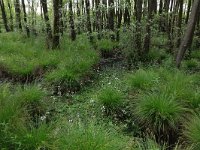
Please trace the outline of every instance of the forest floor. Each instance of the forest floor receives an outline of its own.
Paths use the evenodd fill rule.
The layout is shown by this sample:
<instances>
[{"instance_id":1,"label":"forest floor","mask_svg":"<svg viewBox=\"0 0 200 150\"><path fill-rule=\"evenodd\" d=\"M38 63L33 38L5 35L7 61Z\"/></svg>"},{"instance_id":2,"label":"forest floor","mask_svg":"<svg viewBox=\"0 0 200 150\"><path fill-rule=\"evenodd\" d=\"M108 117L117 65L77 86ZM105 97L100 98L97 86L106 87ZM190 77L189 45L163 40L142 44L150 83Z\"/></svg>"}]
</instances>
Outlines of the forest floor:
<instances>
[{"instance_id":1,"label":"forest floor","mask_svg":"<svg viewBox=\"0 0 200 150\"><path fill-rule=\"evenodd\" d=\"M116 48L116 44L108 40L103 40L92 46L84 35L79 36L76 42L72 42L68 39L63 38L60 50L45 50L44 38L33 38L27 39L16 33L0 34L0 135L0 149L38 149L97 150L115 150L128 149L133 150L184 149L191 149L200 147L198 140L200 130L200 119L199 115L200 101L200 77L199 73L200 63L200 52L195 50L192 54L192 58L184 61L183 66L180 70L173 67L173 57L162 50L158 51L153 50L150 52L148 62L138 64L131 69L127 69L126 60L119 48Z\"/></svg>"}]
</instances>

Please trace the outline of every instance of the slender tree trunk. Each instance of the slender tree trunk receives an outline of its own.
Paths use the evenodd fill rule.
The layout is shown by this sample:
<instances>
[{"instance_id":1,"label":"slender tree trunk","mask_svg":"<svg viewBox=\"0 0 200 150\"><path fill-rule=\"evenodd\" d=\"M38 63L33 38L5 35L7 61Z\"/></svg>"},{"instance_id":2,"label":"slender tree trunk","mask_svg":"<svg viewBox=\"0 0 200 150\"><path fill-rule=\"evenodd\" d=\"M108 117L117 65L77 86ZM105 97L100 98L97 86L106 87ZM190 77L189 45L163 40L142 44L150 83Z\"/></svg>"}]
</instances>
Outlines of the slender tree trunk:
<instances>
[{"instance_id":1,"label":"slender tree trunk","mask_svg":"<svg viewBox=\"0 0 200 150\"><path fill-rule=\"evenodd\" d=\"M180 45L181 39L181 34L182 22L183 8L183 0L179 0L179 12L178 23L177 28L178 26L177 36L178 40L177 38L177 47L181 46Z\"/></svg>"},{"instance_id":2,"label":"slender tree trunk","mask_svg":"<svg viewBox=\"0 0 200 150\"><path fill-rule=\"evenodd\" d=\"M35 27L36 23L36 21L35 12L36 14L35 9L34 4L35 6L34 0L32 0L31 3L31 19L32 31L35 36L37 36L37 32Z\"/></svg>"},{"instance_id":3,"label":"slender tree trunk","mask_svg":"<svg viewBox=\"0 0 200 150\"><path fill-rule=\"evenodd\" d=\"M64 27L63 18L63 0L59 0L59 6L60 10L59 8L59 13L60 17L59 15L60 21L60 32L62 36L63 34Z\"/></svg>"},{"instance_id":4,"label":"slender tree trunk","mask_svg":"<svg viewBox=\"0 0 200 150\"><path fill-rule=\"evenodd\" d=\"M59 36L60 32L59 34L60 29L59 31L60 19L59 11L60 9L59 0L53 0L53 8L54 16L53 27L54 25L53 32L53 38L52 49L55 49L60 47L60 34Z\"/></svg>"},{"instance_id":5,"label":"slender tree trunk","mask_svg":"<svg viewBox=\"0 0 200 150\"><path fill-rule=\"evenodd\" d=\"M4 24L6 31L7 32L11 31L10 30L8 24L7 17L5 9L4 2L3 0L0 0L0 6L2 14L2 16Z\"/></svg>"},{"instance_id":6,"label":"slender tree trunk","mask_svg":"<svg viewBox=\"0 0 200 150\"><path fill-rule=\"evenodd\" d=\"M142 7L143 1L141 0L135 0L135 8L136 24L136 34L135 41L138 54L139 57L141 57L142 53L142 42L141 27L142 11Z\"/></svg>"},{"instance_id":7,"label":"slender tree trunk","mask_svg":"<svg viewBox=\"0 0 200 150\"><path fill-rule=\"evenodd\" d=\"M194 34L196 22L197 22L197 18L199 14L200 1L198 0L194 0L194 2L192 8L192 12L191 12L187 27L186 31L180 46L179 49L178 54L176 60L176 65L179 69L182 60L187 49L189 49L191 46Z\"/></svg>"},{"instance_id":8,"label":"slender tree trunk","mask_svg":"<svg viewBox=\"0 0 200 150\"><path fill-rule=\"evenodd\" d=\"M189 18L189 16L191 8L192 1L190 0L188 0L187 12L185 22L187 25Z\"/></svg>"},{"instance_id":9,"label":"slender tree trunk","mask_svg":"<svg viewBox=\"0 0 200 150\"><path fill-rule=\"evenodd\" d=\"M15 0L15 6L16 20L17 26L20 30L21 32L22 30L21 17L21 13L19 0Z\"/></svg>"},{"instance_id":10,"label":"slender tree trunk","mask_svg":"<svg viewBox=\"0 0 200 150\"><path fill-rule=\"evenodd\" d=\"M76 35L74 23L73 12L72 4L72 0L70 0L69 3L69 20L71 31L71 39L73 42L76 38Z\"/></svg>"},{"instance_id":11,"label":"slender tree trunk","mask_svg":"<svg viewBox=\"0 0 200 150\"><path fill-rule=\"evenodd\" d=\"M130 4L131 6L130 0L126 0L126 5L125 3L126 7L125 5L124 19L124 24L129 25L130 25L130 15L129 10ZM128 6L129 6L129 7L128 8Z\"/></svg>"},{"instance_id":12,"label":"slender tree trunk","mask_svg":"<svg viewBox=\"0 0 200 150\"><path fill-rule=\"evenodd\" d=\"M8 7L10 16L9 20L10 18L10 28L12 32L14 30L13 23L13 18L12 7L10 3L10 0L8 0Z\"/></svg>"},{"instance_id":13,"label":"slender tree trunk","mask_svg":"<svg viewBox=\"0 0 200 150\"><path fill-rule=\"evenodd\" d=\"M87 31L89 32L89 36L91 43L93 40L93 38L91 34L92 34L91 24L90 15L90 1L88 0L86 0L86 6L87 20Z\"/></svg>"},{"instance_id":14,"label":"slender tree trunk","mask_svg":"<svg viewBox=\"0 0 200 150\"><path fill-rule=\"evenodd\" d=\"M156 4L157 0L148 0L148 21L146 27L146 35L144 40L143 55L147 55L150 49L151 39L151 28L152 22L151 24L153 16L154 4L155 2Z\"/></svg>"},{"instance_id":15,"label":"slender tree trunk","mask_svg":"<svg viewBox=\"0 0 200 150\"><path fill-rule=\"evenodd\" d=\"M81 12L79 5L79 1L77 0L77 18L78 22L77 27L77 33L80 34L81 33L80 24L81 26L80 22L80 18Z\"/></svg>"},{"instance_id":16,"label":"slender tree trunk","mask_svg":"<svg viewBox=\"0 0 200 150\"><path fill-rule=\"evenodd\" d=\"M109 11L108 14L108 26L110 30L114 31L114 0L108 0Z\"/></svg>"},{"instance_id":17,"label":"slender tree trunk","mask_svg":"<svg viewBox=\"0 0 200 150\"><path fill-rule=\"evenodd\" d=\"M25 0L21 0L22 4L23 11L24 15L24 21L27 35L27 37L30 37L30 30L28 26L27 18L26 7L24 1Z\"/></svg>"},{"instance_id":18,"label":"slender tree trunk","mask_svg":"<svg viewBox=\"0 0 200 150\"><path fill-rule=\"evenodd\" d=\"M47 39L47 43L46 41L48 49L52 48L51 47L52 37L52 32L49 18L47 4L47 0L40 0L43 10L45 23L46 25Z\"/></svg>"},{"instance_id":19,"label":"slender tree trunk","mask_svg":"<svg viewBox=\"0 0 200 150\"><path fill-rule=\"evenodd\" d=\"M117 35L116 40L119 41L120 39L119 34L122 20L122 10L120 6L120 0L118 0L118 5L117 18Z\"/></svg>"}]
</instances>

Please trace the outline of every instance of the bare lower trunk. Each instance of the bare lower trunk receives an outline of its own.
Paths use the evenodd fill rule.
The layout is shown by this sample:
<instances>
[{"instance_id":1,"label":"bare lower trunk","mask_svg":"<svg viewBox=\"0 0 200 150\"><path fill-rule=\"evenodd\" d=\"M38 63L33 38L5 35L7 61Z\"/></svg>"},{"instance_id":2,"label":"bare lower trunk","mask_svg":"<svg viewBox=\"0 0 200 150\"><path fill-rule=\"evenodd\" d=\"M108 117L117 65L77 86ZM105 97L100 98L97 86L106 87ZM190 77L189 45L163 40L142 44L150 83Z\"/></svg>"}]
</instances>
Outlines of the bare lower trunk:
<instances>
[{"instance_id":1,"label":"bare lower trunk","mask_svg":"<svg viewBox=\"0 0 200 150\"><path fill-rule=\"evenodd\" d=\"M176 60L176 65L179 69L182 60L187 49L189 49L191 46L194 34L196 22L197 22L197 18L199 14L200 1L198 0L194 0L194 1L191 14L190 15L190 16L187 27L186 31L180 46L179 49L179 50Z\"/></svg>"}]
</instances>

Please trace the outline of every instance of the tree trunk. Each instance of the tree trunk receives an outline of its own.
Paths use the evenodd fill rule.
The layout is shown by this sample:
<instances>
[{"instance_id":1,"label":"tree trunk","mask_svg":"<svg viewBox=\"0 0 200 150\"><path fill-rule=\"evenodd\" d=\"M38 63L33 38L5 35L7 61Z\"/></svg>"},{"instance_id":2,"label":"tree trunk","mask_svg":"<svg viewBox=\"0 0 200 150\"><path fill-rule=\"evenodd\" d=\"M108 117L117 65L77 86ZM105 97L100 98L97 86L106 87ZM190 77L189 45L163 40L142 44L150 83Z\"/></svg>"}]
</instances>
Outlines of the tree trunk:
<instances>
[{"instance_id":1,"label":"tree trunk","mask_svg":"<svg viewBox=\"0 0 200 150\"><path fill-rule=\"evenodd\" d=\"M181 34L182 22L183 8L183 0L179 0L179 13L177 28L178 27L177 31L178 29L177 34L177 39L178 37L177 42L177 47L181 46L180 45L181 39Z\"/></svg>"},{"instance_id":2,"label":"tree trunk","mask_svg":"<svg viewBox=\"0 0 200 150\"><path fill-rule=\"evenodd\" d=\"M91 43L93 40L93 38L91 34L92 34L91 24L90 17L90 1L88 0L86 0L86 6L87 20L87 31L89 32L89 36Z\"/></svg>"},{"instance_id":3,"label":"tree trunk","mask_svg":"<svg viewBox=\"0 0 200 150\"><path fill-rule=\"evenodd\" d=\"M13 18L12 7L9 0L8 1L8 6L10 17L10 28L12 32L14 30L13 25Z\"/></svg>"},{"instance_id":4,"label":"tree trunk","mask_svg":"<svg viewBox=\"0 0 200 150\"><path fill-rule=\"evenodd\" d=\"M192 11L190 15L189 21L188 22L186 31L180 46L179 49L178 54L176 60L176 65L179 69L182 60L187 49L189 49L191 46L194 34L196 22L197 22L197 18L199 14L200 1L198 0L194 0L193 6L192 7Z\"/></svg>"},{"instance_id":5,"label":"tree trunk","mask_svg":"<svg viewBox=\"0 0 200 150\"><path fill-rule=\"evenodd\" d=\"M153 16L154 4L155 2L156 4L157 0L148 0L148 21L146 27L146 35L144 40L143 55L147 55L150 49L151 37L151 28L152 22L151 24Z\"/></svg>"},{"instance_id":6,"label":"tree trunk","mask_svg":"<svg viewBox=\"0 0 200 150\"><path fill-rule=\"evenodd\" d=\"M73 42L76 38L76 35L74 23L73 14L72 4L72 0L70 0L69 3L69 20L71 31L71 39Z\"/></svg>"},{"instance_id":7,"label":"tree trunk","mask_svg":"<svg viewBox=\"0 0 200 150\"><path fill-rule=\"evenodd\" d=\"M59 0L59 6L60 10L59 8L59 13L60 17L59 15L60 21L60 32L62 36L63 34L64 27L63 18L63 0Z\"/></svg>"},{"instance_id":8,"label":"tree trunk","mask_svg":"<svg viewBox=\"0 0 200 150\"><path fill-rule=\"evenodd\" d=\"M109 11L108 14L108 27L110 30L114 31L114 1L112 0L108 0Z\"/></svg>"},{"instance_id":9,"label":"tree trunk","mask_svg":"<svg viewBox=\"0 0 200 150\"><path fill-rule=\"evenodd\" d=\"M186 17L185 23L187 24L189 19L189 16L191 8L192 1L190 0L188 0L187 12Z\"/></svg>"},{"instance_id":10,"label":"tree trunk","mask_svg":"<svg viewBox=\"0 0 200 150\"><path fill-rule=\"evenodd\" d=\"M59 33L60 35L59 30L60 32L59 28L60 22L60 17L59 13L60 7L59 2L60 4L59 0L53 0L53 9L54 15L53 28L54 26L53 31L53 38L52 49L55 49L60 47L60 37Z\"/></svg>"},{"instance_id":11,"label":"tree trunk","mask_svg":"<svg viewBox=\"0 0 200 150\"><path fill-rule=\"evenodd\" d=\"M118 5L117 18L117 35L116 40L119 41L120 39L119 34L122 20L122 10L120 6L120 0L118 0Z\"/></svg>"},{"instance_id":12,"label":"tree trunk","mask_svg":"<svg viewBox=\"0 0 200 150\"><path fill-rule=\"evenodd\" d=\"M6 13L5 9L4 2L3 0L0 0L0 4L2 15L3 20L6 31L7 32L11 31L10 30L8 24Z\"/></svg>"},{"instance_id":13,"label":"tree trunk","mask_svg":"<svg viewBox=\"0 0 200 150\"><path fill-rule=\"evenodd\" d=\"M128 5L130 8L131 2L130 4L130 0L126 0L126 5L125 3L126 7L125 5L124 19L124 24L129 25L130 25L130 15Z\"/></svg>"},{"instance_id":14,"label":"tree trunk","mask_svg":"<svg viewBox=\"0 0 200 150\"><path fill-rule=\"evenodd\" d=\"M141 57L142 49L142 38L141 27L142 11L142 7L143 1L141 0L135 0L135 8L136 24L136 34L135 41L138 54L139 57Z\"/></svg>"},{"instance_id":15,"label":"tree trunk","mask_svg":"<svg viewBox=\"0 0 200 150\"><path fill-rule=\"evenodd\" d=\"M51 26L49 20L50 22L49 18L47 4L47 0L40 0L43 10L44 18L46 26L47 38L47 48L50 49L51 47L52 37L52 33Z\"/></svg>"},{"instance_id":16,"label":"tree trunk","mask_svg":"<svg viewBox=\"0 0 200 150\"><path fill-rule=\"evenodd\" d=\"M17 27L22 31L21 17L21 13L19 0L16 0L15 3L15 7L16 19Z\"/></svg>"},{"instance_id":17,"label":"tree trunk","mask_svg":"<svg viewBox=\"0 0 200 150\"><path fill-rule=\"evenodd\" d=\"M26 7L24 1L25 0L20 1L22 2L22 6L24 14L24 21L27 35L27 37L30 37L30 30L28 26L27 18Z\"/></svg>"}]
</instances>

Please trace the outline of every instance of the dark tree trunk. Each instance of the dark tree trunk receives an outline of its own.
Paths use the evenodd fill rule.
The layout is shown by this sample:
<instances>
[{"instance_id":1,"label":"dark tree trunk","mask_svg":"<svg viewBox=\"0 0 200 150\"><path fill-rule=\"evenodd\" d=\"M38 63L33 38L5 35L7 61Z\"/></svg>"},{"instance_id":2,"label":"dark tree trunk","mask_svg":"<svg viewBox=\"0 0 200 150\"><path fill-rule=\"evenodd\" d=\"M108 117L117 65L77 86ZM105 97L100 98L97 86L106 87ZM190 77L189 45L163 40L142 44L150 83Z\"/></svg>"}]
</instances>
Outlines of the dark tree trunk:
<instances>
[{"instance_id":1,"label":"dark tree trunk","mask_svg":"<svg viewBox=\"0 0 200 150\"><path fill-rule=\"evenodd\" d=\"M6 31L7 32L11 31L10 30L8 24L7 17L5 9L4 2L3 0L0 0L0 6L2 14L2 16L4 24Z\"/></svg>"},{"instance_id":2,"label":"dark tree trunk","mask_svg":"<svg viewBox=\"0 0 200 150\"><path fill-rule=\"evenodd\" d=\"M148 22L146 26L146 35L144 40L143 55L147 55L150 49L151 37L151 28L152 22L151 24L153 16L154 3L158 2L156 1L158 0L148 0Z\"/></svg>"},{"instance_id":3,"label":"dark tree trunk","mask_svg":"<svg viewBox=\"0 0 200 150\"><path fill-rule=\"evenodd\" d=\"M113 31L114 31L114 0L108 0L109 11L108 14L108 28Z\"/></svg>"},{"instance_id":4,"label":"dark tree trunk","mask_svg":"<svg viewBox=\"0 0 200 150\"><path fill-rule=\"evenodd\" d=\"M86 6L87 20L87 31L89 32L89 36L91 43L93 40L93 38L91 34L92 34L91 24L90 15L90 1L88 0L86 0Z\"/></svg>"},{"instance_id":5,"label":"dark tree trunk","mask_svg":"<svg viewBox=\"0 0 200 150\"><path fill-rule=\"evenodd\" d=\"M15 0L15 7L16 19L17 27L22 31L21 17L21 13L19 0Z\"/></svg>"},{"instance_id":6,"label":"dark tree trunk","mask_svg":"<svg viewBox=\"0 0 200 150\"><path fill-rule=\"evenodd\" d=\"M129 10L130 4L131 6L130 0L126 0L126 5L125 3L126 7L125 5L124 19L124 24L129 25L130 25L130 15ZM128 8L128 6L129 6L129 7Z\"/></svg>"},{"instance_id":7,"label":"dark tree trunk","mask_svg":"<svg viewBox=\"0 0 200 150\"><path fill-rule=\"evenodd\" d=\"M80 34L81 33L80 24L81 26L80 22L80 18L81 12L79 5L79 1L77 0L77 12L78 22L79 22L77 26L77 33Z\"/></svg>"},{"instance_id":8,"label":"dark tree trunk","mask_svg":"<svg viewBox=\"0 0 200 150\"><path fill-rule=\"evenodd\" d=\"M60 21L60 32L62 36L63 34L64 27L63 18L63 0L59 0L59 6L60 10L59 8L59 13L60 17L59 15Z\"/></svg>"},{"instance_id":9,"label":"dark tree trunk","mask_svg":"<svg viewBox=\"0 0 200 150\"><path fill-rule=\"evenodd\" d=\"M24 20L26 32L28 37L30 37L30 30L28 26L27 18L26 7L24 1L25 0L20 1L22 2L22 6L24 15Z\"/></svg>"},{"instance_id":10,"label":"dark tree trunk","mask_svg":"<svg viewBox=\"0 0 200 150\"><path fill-rule=\"evenodd\" d=\"M37 36L37 32L35 27L36 23L36 19L35 14L36 12L35 11L34 4L34 0L32 0L31 5L31 19L32 17L31 21L32 27L32 31L35 36Z\"/></svg>"},{"instance_id":11,"label":"dark tree trunk","mask_svg":"<svg viewBox=\"0 0 200 150\"><path fill-rule=\"evenodd\" d=\"M141 0L135 0L135 8L136 24L136 34L135 41L138 54L139 57L141 57L142 51L141 52L142 48L142 42L141 27L142 11L142 7L143 1Z\"/></svg>"},{"instance_id":12,"label":"dark tree trunk","mask_svg":"<svg viewBox=\"0 0 200 150\"><path fill-rule=\"evenodd\" d=\"M60 22L60 17L59 13L60 7L59 2L60 4L59 0L53 0L53 10L54 14L53 29L53 36L52 49L55 49L60 47L60 37L59 33L60 35L59 30L60 32L59 28Z\"/></svg>"},{"instance_id":13,"label":"dark tree trunk","mask_svg":"<svg viewBox=\"0 0 200 150\"><path fill-rule=\"evenodd\" d=\"M119 41L120 39L119 34L122 20L122 9L120 7L120 0L118 0L118 5L117 18L117 35L116 40Z\"/></svg>"},{"instance_id":14,"label":"dark tree trunk","mask_svg":"<svg viewBox=\"0 0 200 150\"><path fill-rule=\"evenodd\" d=\"M177 36L178 40L177 38L177 47L181 46L180 45L181 39L181 34L182 22L183 8L183 0L179 0L179 14L177 28L178 26Z\"/></svg>"},{"instance_id":15,"label":"dark tree trunk","mask_svg":"<svg viewBox=\"0 0 200 150\"><path fill-rule=\"evenodd\" d=\"M98 37L100 40L101 36L101 32L100 34L101 30L101 17L100 4L100 0L96 0L95 2L96 16L96 28L98 32Z\"/></svg>"},{"instance_id":16,"label":"dark tree trunk","mask_svg":"<svg viewBox=\"0 0 200 150\"><path fill-rule=\"evenodd\" d=\"M70 0L69 3L69 20L71 31L71 38L73 42L76 38L76 35L74 23L73 14L72 4L72 0Z\"/></svg>"},{"instance_id":17,"label":"dark tree trunk","mask_svg":"<svg viewBox=\"0 0 200 150\"><path fill-rule=\"evenodd\" d=\"M192 1L190 0L188 0L187 12L186 17L185 23L187 24L188 22L190 12L191 8Z\"/></svg>"},{"instance_id":18,"label":"dark tree trunk","mask_svg":"<svg viewBox=\"0 0 200 150\"><path fill-rule=\"evenodd\" d=\"M13 25L13 18L12 7L9 0L8 1L8 7L10 15L10 28L12 32L14 30Z\"/></svg>"},{"instance_id":19,"label":"dark tree trunk","mask_svg":"<svg viewBox=\"0 0 200 150\"><path fill-rule=\"evenodd\" d=\"M192 7L192 11L190 15L189 21L188 22L186 31L180 46L179 49L179 50L176 60L176 66L179 67L180 67L181 62L187 49L189 49L191 46L193 39L195 29L196 21L197 23L197 18L199 14L200 1L198 0L194 0L193 6Z\"/></svg>"},{"instance_id":20,"label":"dark tree trunk","mask_svg":"<svg viewBox=\"0 0 200 150\"><path fill-rule=\"evenodd\" d=\"M47 0L40 0L43 10L44 18L46 26L47 38L47 46L49 50L51 47L52 37L52 33L51 26L49 20L50 22L49 18L47 4Z\"/></svg>"}]
</instances>

